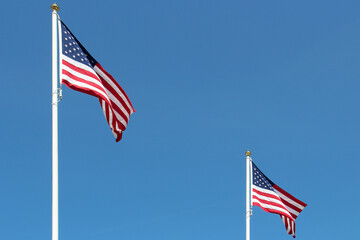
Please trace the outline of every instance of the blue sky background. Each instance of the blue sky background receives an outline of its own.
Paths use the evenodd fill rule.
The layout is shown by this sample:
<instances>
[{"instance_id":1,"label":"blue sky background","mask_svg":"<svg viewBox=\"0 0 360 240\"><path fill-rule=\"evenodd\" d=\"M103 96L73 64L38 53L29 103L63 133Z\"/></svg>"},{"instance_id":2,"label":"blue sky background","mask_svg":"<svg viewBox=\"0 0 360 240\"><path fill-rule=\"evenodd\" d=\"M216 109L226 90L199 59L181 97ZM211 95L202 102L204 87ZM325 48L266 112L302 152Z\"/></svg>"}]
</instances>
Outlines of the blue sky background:
<instances>
[{"instance_id":1,"label":"blue sky background","mask_svg":"<svg viewBox=\"0 0 360 240\"><path fill-rule=\"evenodd\" d=\"M64 87L59 109L59 167L60 239L188 240L245 239L245 151L250 148L254 162L274 182L309 205L297 218L297 239L344 239L357 237L359 208L353 205L360 196L357 190L360 153L359 137L360 39L360 1L276 0L241 1L237 0L164 0L102 1L89 0L85 1L58 1L60 9L59 15L85 47L120 84L125 89L137 112L133 114L121 142L116 144L97 99ZM4 1L0 7L1 48L0 144L0 239L23 240L51 240L51 5L53 1ZM286 232L280 218L255 207L251 223L251 239L293 239Z\"/></svg>"}]
</instances>

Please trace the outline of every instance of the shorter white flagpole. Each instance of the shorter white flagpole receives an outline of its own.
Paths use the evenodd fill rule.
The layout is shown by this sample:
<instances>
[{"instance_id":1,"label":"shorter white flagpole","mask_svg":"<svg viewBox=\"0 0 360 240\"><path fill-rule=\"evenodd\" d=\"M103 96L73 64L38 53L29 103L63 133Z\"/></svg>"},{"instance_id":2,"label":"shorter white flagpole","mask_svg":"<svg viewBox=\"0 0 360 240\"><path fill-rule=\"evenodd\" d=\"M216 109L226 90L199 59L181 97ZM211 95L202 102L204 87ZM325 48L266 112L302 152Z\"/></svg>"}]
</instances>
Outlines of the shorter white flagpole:
<instances>
[{"instance_id":1,"label":"shorter white flagpole","mask_svg":"<svg viewBox=\"0 0 360 240\"><path fill-rule=\"evenodd\" d=\"M57 30L57 13L59 10L59 6L55 3L51 5L52 15L52 240L58 240L59 235L58 204L58 103L59 99L58 84L58 53Z\"/></svg>"},{"instance_id":2,"label":"shorter white flagpole","mask_svg":"<svg viewBox=\"0 0 360 240\"><path fill-rule=\"evenodd\" d=\"M250 218L252 214L251 215L250 202L250 157L251 153L249 150L245 153L246 157L246 240L250 240Z\"/></svg>"}]
</instances>

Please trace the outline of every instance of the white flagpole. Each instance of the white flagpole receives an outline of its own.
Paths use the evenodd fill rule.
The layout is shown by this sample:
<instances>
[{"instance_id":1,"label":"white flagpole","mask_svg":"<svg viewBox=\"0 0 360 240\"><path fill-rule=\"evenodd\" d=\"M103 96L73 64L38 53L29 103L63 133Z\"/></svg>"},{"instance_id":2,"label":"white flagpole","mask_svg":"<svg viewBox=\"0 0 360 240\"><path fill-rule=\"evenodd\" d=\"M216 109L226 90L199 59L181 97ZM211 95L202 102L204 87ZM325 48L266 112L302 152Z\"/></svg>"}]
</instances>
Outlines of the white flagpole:
<instances>
[{"instance_id":1,"label":"white flagpole","mask_svg":"<svg viewBox=\"0 0 360 240\"><path fill-rule=\"evenodd\" d=\"M249 150L245 153L246 157L246 240L250 240L250 219L251 215L250 202L250 157L251 153Z\"/></svg>"},{"instance_id":2,"label":"white flagpole","mask_svg":"<svg viewBox=\"0 0 360 240\"><path fill-rule=\"evenodd\" d=\"M51 5L52 13L52 240L58 240L59 233L58 218L58 98L59 100L58 93L58 60L57 29L57 13L59 10L59 6L55 3Z\"/></svg>"}]
</instances>

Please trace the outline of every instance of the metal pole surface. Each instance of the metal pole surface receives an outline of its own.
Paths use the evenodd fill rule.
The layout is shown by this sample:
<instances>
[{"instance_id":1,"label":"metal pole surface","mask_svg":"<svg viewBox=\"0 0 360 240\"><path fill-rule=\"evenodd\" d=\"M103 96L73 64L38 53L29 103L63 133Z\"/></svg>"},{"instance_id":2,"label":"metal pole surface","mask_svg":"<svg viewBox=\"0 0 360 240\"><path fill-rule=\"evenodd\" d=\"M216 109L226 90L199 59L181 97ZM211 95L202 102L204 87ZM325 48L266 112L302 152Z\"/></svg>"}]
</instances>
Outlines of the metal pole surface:
<instances>
[{"instance_id":1,"label":"metal pole surface","mask_svg":"<svg viewBox=\"0 0 360 240\"><path fill-rule=\"evenodd\" d=\"M59 233L58 214L58 60L57 29L57 12L59 9L55 2L51 7L52 11L52 240L58 240Z\"/></svg>"},{"instance_id":2,"label":"metal pole surface","mask_svg":"<svg viewBox=\"0 0 360 240\"><path fill-rule=\"evenodd\" d=\"M246 240L250 240L250 219L251 215L250 202L250 157L251 153L249 150L245 153L246 157Z\"/></svg>"}]
</instances>

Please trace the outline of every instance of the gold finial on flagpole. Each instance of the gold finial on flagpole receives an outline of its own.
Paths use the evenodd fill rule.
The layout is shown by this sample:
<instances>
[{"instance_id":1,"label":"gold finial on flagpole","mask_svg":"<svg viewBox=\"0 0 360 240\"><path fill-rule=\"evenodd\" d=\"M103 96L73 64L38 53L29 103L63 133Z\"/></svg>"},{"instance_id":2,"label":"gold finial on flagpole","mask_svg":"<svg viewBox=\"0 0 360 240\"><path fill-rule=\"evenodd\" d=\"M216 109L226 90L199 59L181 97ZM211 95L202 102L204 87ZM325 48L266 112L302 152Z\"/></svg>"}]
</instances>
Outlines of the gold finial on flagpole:
<instances>
[{"instance_id":1,"label":"gold finial on flagpole","mask_svg":"<svg viewBox=\"0 0 360 240\"><path fill-rule=\"evenodd\" d=\"M59 7L56 3L55 3L51 5L51 9L56 11L57 12L58 12L60 8Z\"/></svg>"},{"instance_id":2,"label":"gold finial on flagpole","mask_svg":"<svg viewBox=\"0 0 360 240\"><path fill-rule=\"evenodd\" d=\"M251 154L251 153L248 149L245 154L246 156L250 156Z\"/></svg>"}]
</instances>

